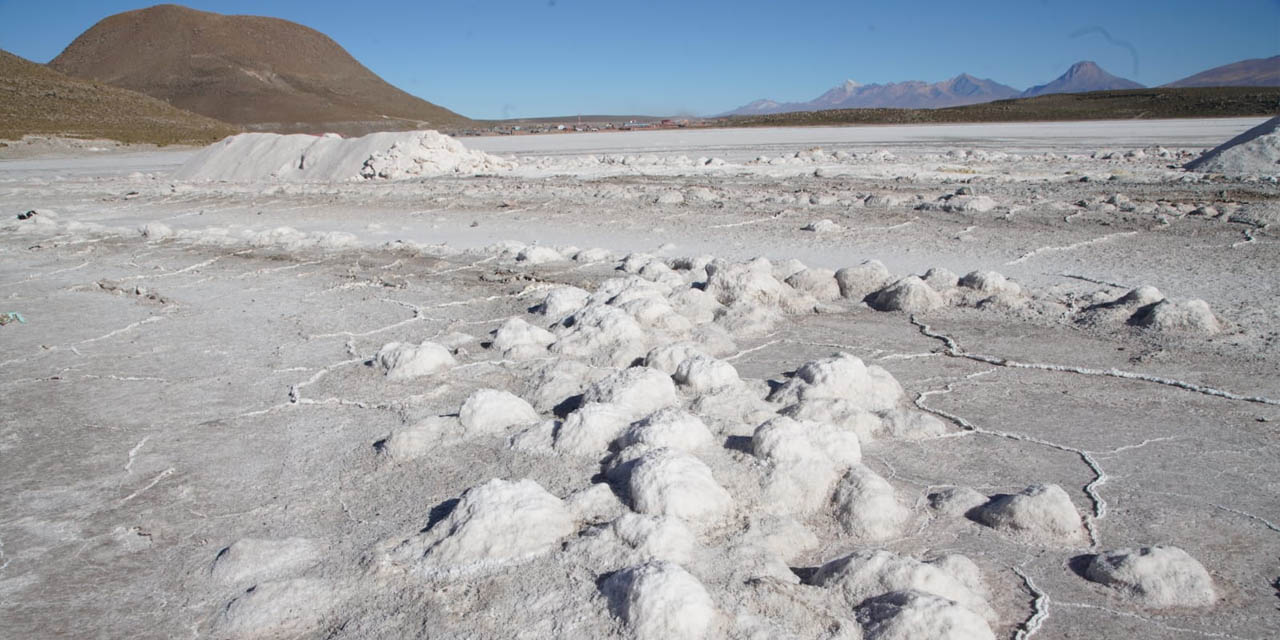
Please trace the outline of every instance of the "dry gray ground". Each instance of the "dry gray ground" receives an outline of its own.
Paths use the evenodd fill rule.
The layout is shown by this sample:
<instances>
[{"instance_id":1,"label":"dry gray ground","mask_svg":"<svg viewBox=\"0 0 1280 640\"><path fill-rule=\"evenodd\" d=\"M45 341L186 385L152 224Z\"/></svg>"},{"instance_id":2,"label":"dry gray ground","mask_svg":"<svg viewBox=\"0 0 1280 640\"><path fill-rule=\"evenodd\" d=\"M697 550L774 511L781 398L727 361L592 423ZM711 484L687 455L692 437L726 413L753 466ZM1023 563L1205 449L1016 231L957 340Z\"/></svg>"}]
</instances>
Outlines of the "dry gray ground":
<instances>
[{"instance_id":1,"label":"dry gray ground","mask_svg":"<svg viewBox=\"0 0 1280 640\"><path fill-rule=\"evenodd\" d=\"M164 155L93 164L53 159L0 166L0 205L7 218L28 207L53 209L62 226L50 232L16 222L0 234L0 312L20 311L27 323L0 326L3 415L0 438L0 625L10 637L231 635L218 619L248 585L212 575L214 557L236 540L308 538L321 549L287 594L316 611L306 637L596 637L627 633L605 604L591 558L561 549L516 569L454 580L414 579L373 570L370 559L381 542L410 535L433 521L433 509L488 478L532 478L559 498L586 487L601 469L595 460L512 451L502 438L469 439L437 447L420 459L388 464L373 446L387 434L427 417L454 413L470 392L483 387L519 389L531 365L504 361L481 343L510 316L546 323L528 311L552 283L592 286L617 274L614 262L525 265L494 253L376 246L399 238L469 247L504 240L745 259L758 254L835 268L878 257L899 275L935 266L1001 271L1034 290L1035 304L1015 308L951 306L912 317L842 299L825 313L794 315L726 356L744 378L780 380L802 363L842 349L890 370L918 406L956 419L947 438L864 443L863 458L914 508L915 526L900 538L870 546L840 535L819 515L808 520L821 543L790 563L797 574L853 550L875 546L906 554L963 552L982 568L1003 637L1267 638L1279 636L1280 496L1277 241L1271 227L1280 193L1274 182L1175 181L1163 160L1046 159L998 163L914 158L944 148L889 148L917 170L909 177L867 160L852 171L659 175L497 176L398 184L289 187L174 185L163 178ZM1221 600L1209 610L1147 610L1079 576L1081 557L1101 550L1155 544L1177 544L1209 568ZM926 496L942 487L963 486L998 495L1040 482L1060 484L1097 535L1092 545L1026 544L969 520L933 514ZM1141 284L1155 285L1172 298L1204 298L1227 326L1216 336L1155 332L1116 321L1088 322L1082 308ZM385 342L426 340L453 332L475 336L449 375L392 383L366 363ZM690 564L729 620L761 606L760 585L742 583L718 551ZM914 208L966 184L997 202L991 211L947 213ZM349 231L357 246L306 248L293 237L240 236L283 224L309 231ZM218 228L239 239L218 244L143 238L117 231L159 220L211 242ZM1206 205L1263 219L1251 225L1189 212ZM1126 211L1101 206L1116 193L1156 208ZM902 195L892 206L853 206L856 196ZM702 542L716 550L740 534L730 524ZM800 230L825 217L843 228L826 234ZM683 205L654 202L669 190L686 195ZM750 457L728 438L729 461ZM777 587L800 601L808 585ZM705 202L689 197L697 186L711 191ZM68 219L106 225L68 229Z\"/></svg>"}]
</instances>

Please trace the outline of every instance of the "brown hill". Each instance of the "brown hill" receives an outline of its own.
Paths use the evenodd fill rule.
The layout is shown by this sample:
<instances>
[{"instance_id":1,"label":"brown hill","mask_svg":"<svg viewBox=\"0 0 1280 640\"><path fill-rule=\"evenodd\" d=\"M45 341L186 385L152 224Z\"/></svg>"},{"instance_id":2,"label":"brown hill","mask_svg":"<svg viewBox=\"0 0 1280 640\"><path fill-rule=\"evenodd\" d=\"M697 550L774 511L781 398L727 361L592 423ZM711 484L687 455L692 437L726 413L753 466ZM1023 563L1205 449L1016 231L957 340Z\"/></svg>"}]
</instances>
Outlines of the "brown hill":
<instances>
[{"instance_id":1,"label":"brown hill","mask_svg":"<svg viewBox=\"0 0 1280 640\"><path fill-rule=\"evenodd\" d=\"M230 16L194 10L174 5L161 5L107 17L82 34L49 65L66 74L103 82L145 93L190 111L256 130L318 133L332 131L347 134L428 127L447 128L468 122L464 117L399 90L365 68L329 37L312 29L281 19L252 16Z\"/></svg>"},{"instance_id":2,"label":"brown hill","mask_svg":"<svg viewBox=\"0 0 1280 640\"><path fill-rule=\"evenodd\" d=\"M94 138L107 138L126 142L207 144L239 131L236 127L182 110L154 98L132 91L66 76L44 66L0 50L0 139L18 139L27 134L54 135Z\"/></svg>"}]
</instances>

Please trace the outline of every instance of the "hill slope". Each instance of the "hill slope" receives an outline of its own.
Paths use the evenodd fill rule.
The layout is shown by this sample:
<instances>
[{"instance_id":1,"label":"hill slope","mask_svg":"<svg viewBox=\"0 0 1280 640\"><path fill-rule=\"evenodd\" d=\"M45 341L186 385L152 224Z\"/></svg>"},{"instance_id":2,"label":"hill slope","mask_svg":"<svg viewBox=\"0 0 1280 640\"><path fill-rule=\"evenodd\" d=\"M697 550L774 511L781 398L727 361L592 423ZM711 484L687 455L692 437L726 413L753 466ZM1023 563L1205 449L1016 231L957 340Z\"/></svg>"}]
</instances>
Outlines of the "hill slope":
<instances>
[{"instance_id":1,"label":"hill slope","mask_svg":"<svg viewBox=\"0 0 1280 640\"><path fill-rule=\"evenodd\" d=\"M1263 59L1250 59L1209 69L1165 85L1167 87L1253 86L1280 86L1280 55Z\"/></svg>"},{"instance_id":2,"label":"hill slope","mask_svg":"<svg viewBox=\"0 0 1280 640\"><path fill-rule=\"evenodd\" d=\"M1092 61L1082 61L1071 66L1065 73L1049 83L1032 87L1023 92L1020 97L1031 97L1050 94L1136 89L1143 88L1143 85L1108 73Z\"/></svg>"},{"instance_id":3,"label":"hill slope","mask_svg":"<svg viewBox=\"0 0 1280 640\"><path fill-rule=\"evenodd\" d=\"M127 142L206 144L237 132L237 127L178 109L164 102L136 92L66 76L44 66L0 50L0 139L18 139L27 134L54 135L111 139Z\"/></svg>"},{"instance_id":4,"label":"hill slope","mask_svg":"<svg viewBox=\"0 0 1280 640\"><path fill-rule=\"evenodd\" d=\"M427 127L440 128L467 123L464 117L399 90L365 68L332 39L317 31L285 20L252 16L229 16L172 5L162 5L110 16L87 30L49 64L64 73L142 92L187 110L255 130L320 133L327 131L356 134L372 131Z\"/></svg>"}]
</instances>

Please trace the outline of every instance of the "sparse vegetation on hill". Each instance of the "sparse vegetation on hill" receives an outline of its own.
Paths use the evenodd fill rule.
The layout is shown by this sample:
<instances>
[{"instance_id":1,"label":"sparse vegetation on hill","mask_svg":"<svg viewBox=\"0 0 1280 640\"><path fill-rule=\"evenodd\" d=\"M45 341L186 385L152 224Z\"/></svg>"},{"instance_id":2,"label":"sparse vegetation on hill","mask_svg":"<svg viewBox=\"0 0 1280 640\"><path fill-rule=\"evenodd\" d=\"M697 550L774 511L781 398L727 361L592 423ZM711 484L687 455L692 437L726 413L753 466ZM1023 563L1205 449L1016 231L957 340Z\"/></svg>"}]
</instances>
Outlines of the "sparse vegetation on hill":
<instances>
[{"instance_id":1,"label":"sparse vegetation on hill","mask_svg":"<svg viewBox=\"0 0 1280 640\"><path fill-rule=\"evenodd\" d=\"M29 134L111 139L129 143L180 144L205 144L239 132L237 127L179 109L160 100L132 91L71 77L4 51L0 51L0 139L17 140Z\"/></svg>"},{"instance_id":2,"label":"sparse vegetation on hill","mask_svg":"<svg viewBox=\"0 0 1280 640\"><path fill-rule=\"evenodd\" d=\"M809 125L946 123L1086 120L1263 116L1280 113L1280 87L1215 87L1211 88L1160 88L1045 95L1021 99L1003 100L976 105L937 109L848 109L730 117L720 121L724 126L786 126Z\"/></svg>"}]
</instances>

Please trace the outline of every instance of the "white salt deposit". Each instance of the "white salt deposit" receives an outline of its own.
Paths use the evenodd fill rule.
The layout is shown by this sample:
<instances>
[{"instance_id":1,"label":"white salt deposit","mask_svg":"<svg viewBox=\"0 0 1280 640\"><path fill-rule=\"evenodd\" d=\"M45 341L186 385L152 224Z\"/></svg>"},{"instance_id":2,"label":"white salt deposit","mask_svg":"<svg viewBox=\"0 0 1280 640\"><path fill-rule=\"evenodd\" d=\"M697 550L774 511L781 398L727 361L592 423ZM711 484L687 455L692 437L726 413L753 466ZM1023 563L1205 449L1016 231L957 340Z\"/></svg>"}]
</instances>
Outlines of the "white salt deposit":
<instances>
[{"instance_id":1,"label":"white salt deposit","mask_svg":"<svg viewBox=\"0 0 1280 640\"><path fill-rule=\"evenodd\" d=\"M560 541L576 530L575 516L564 502L547 492L537 483L529 479L514 481L494 479L465 491L450 513L428 529L401 543L388 553L386 561L422 575L450 575L471 573L522 561L554 550Z\"/></svg>"},{"instance_id":2,"label":"white salt deposit","mask_svg":"<svg viewBox=\"0 0 1280 640\"><path fill-rule=\"evenodd\" d=\"M812 584L839 592L850 606L855 607L867 599L887 592L908 590L922 592L950 600L987 620L995 621L997 617L980 588L976 589L969 585L982 579L974 576L975 566L967 557L957 555L948 560L941 558L935 561L925 562L883 550L869 550L854 553L824 564L812 577ZM947 569L958 571L960 576Z\"/></svg>"},{"instance_id":3,"label":"white salt deposit","mask_svg":"<svg viewBox=\"0 0 1280 640\"><path fill-rule=\"evenodd\" d=\"M762 258L758 258L747 263L722 266L708 265L707 270L709 277L704 290L727 307L741 302L754 308L777 308L787 313L800 313L812 311L816 300L780 282L772 273L772 263Z\"/></svg>"},{"instance_id":4,"label":"white salt deposit","mask_svg":"<svg viewBox=\"0 0 1280 640\"><path fill-rule=\"evenodd\" d=\"M726 516L734 503L729 493L716 481L708 467L696 457L670 449L655 449L641 456L631 468L628 485L633 508L640 513L678 517L689 523L711 524Z\"/></svg>"},{"instance_id":5,"label":"white salt deposit","mask_svg":"<svg viewBox=\"0 0 1280 640\"><path fill-rule=\"evenodd\" d=\"M1188 607L1204 607L1213 605L1217 598L1211 577L1201 564L1180 548L1171 546L1155 546L1135 549L1123 549L1097 554L1087 567L1085 574L1088 579L1108 586L1150 608Z\"/></svg>"},{"instance_id":6,"label":"white salt deposit","mask_svg":"<svg viewBox=\"0 0 1280 640\"><path fill-rule=\"evenodd\" d=\"M555 331L559 338L551 346L551 352L584 359L596 365L626 367L645 354L649 348L649 336L633 317L621 309L603 304L591 304L565 319L568 326L558 326Z\"/></svg>"},{"instance_id":7,"label":"white salt deposit","mask_svg":"<svg viewBox=\"0 0 1280 640\"><path fill-rule=\"evenodd\" d=\"M654 347L645 357L645 366L664 372L669 375L673 375L681 363L695 356L706 356L698 346L689 342L677 342Z\"/></svg>"},{"instance_id":8,"label":"white salt deposit","mask_svg":"<svg viewBox=\"0 0 1280 640\"><path fill-rule=\"evenodd\" d=\"M714 603L704 587L696 578L676 564L659 561L625 569L612 575L604 582L602 589L615 613L626 622L638 640L696 640L709 636L716 622L717 613Z\"/></svg>"},{"instance_id":9,"label":"white salt deposit","mask_svg":"<svg viewBox=\"0 0 1280 640\"><path fill-rule=\"evenodd\" d=\"M547 347L556 340L556 336L549 331L540 327L533 326L521 318L516 317L508 319L496 332L492 343L492 347L502 353L505 358L517 360L543 356L547 355Z\"/></svg>"},{"instance_id":10,"label":"white salt deposit","mask_svg":"<svg viewBox=\"0 0 1280 640\"><path fill-rule=\"evenodd\" d=\"M462 431L459 419L448 416L434 416L426 419L414 425L394 431L379 442L378 452L392 461L402 461L413 460L425 456L448 439L457 437Z\"/></svg>"},{"instance_id":11,"label":"white salt deposit","mask_svg":"<svg viewBox=\"0 0 1280 640\"><path fill-rule=\"evenodd\" d=\"M835 271L823 268L808 268L796 272L785 278L784 282L795 289L811 296L819 302L828 302L833 301L841 297L840 287L835 277Z\"/></svg>"},{"instance_id":12,"label":"white salt deposit","mask_svg":"<svg viewBox=\"0 0 1280 640\"><path fill-rule=\"evenodd\" d=\"M764 485L764 498L771 512L782 514L810 514L828 504L837 481L846 470L858 464L861 459L861 448L856 434L819 423L802 422L785 417L777 417L759 426L752 435L752 454L770 464Z\"/></svg>"},{"instance_id":13,"label":"white salt deposit","mask_svg":"<svg viewBox=\"0 0 1280 640\"><path fill-rule=\"evenodd\" d=\"M1082 538L1084 532L1080 515L1067 494L1060 486L1053 484L1030 486L1016 494L1001 496L992 500L976 512L977 521L992 527L1019 535L1024 535L1034 540L1048 542L1074 542Z\"/></svg>"},{"instance_id":14,"label":"white salt deposit","mask_svg":"<svg viewBox=\"0 0 1280 640\"><path fill-rule=\"evenodd\" d=\"M869 468L859 464L851 467L841 479L835 491L836 519L850 536L861 541L883 541L898 536L911 516L911 510L899 501L891 484Z\"/></svg>"},{"instance_id":15,"label":"white salt deposit","mask_svg":"<svg viewBox=\"0 0 1280 640\"><path fill-rule=\"evenodd\" d=\"M521 262L525 262L532 265L561 261L565 259L561 253L550 247L535 245L523 248L517 255L516 259Z\"/></svg>"},{"instance_id":16,"label":"white salt deposit","mask_svg":"<svg viewBox=\"0 0 1280 640\"><path fill-rule=\"evenodd\" d=\"M417 345L395 342L387 344L380 348L374 359L384 371L388 380L404 380L441 372L458 364L451 352L443 346L429 341Z\"/></svg>"},{"instance_id":17,"label":"white salt deposit","mask_svg":"<svg viewBox=\"0 0 1280 640\"><path fill-rule=\"evenodd\" d=\"M586 456L600 456L607 452L609 445L620 436L633 418L632 412L613 403L603 402L586 402L567 417L556 433L555 442L555 450L577 455Z\"/></svg>"},{"instance_id":18,"label":"white salt deposit","mask_svg":"<svg viewBox=\"0 0 1280 640\"><path fill-rule=\"evenodd\" d=\"M889 372L876 365L865 365L862 360L846 353L841 353L831 357L808 362L798 368L794 376L770 394L769 401L788 405L815 399L839 399L846 400L865 410L874 412L889 411L898 406L904 400L904 390Z\"/></svg>"},{"instance_id":19,"label":"white salt deposit","mask_svg":"<svg viewBox=\"0 0 1280 640\"><path fill-rule=\"evenodd\" d=\"M613 522L611 528L615 535L633 549L641 561L659 560L677 563L685 563L690 561L698 547L696 536L681 519L672 517L643 515L634 513L626 513Z\"/></svg>"},{"instance_id":20,"label":"white salt deposit","mask_svg":"<svg viewBox=\"0 0 1280 640\"><path fill-rule=\"evenodd\" d=\"M856 266L843 268L834 273L842 296L847 299L860 300L882 287L892 279L892 275L881 261L869 260Z\"/></svg>"},{"instance_id":21,"label":"white salt deposit","mask_svg":"<svg viewBox=\"0 0 1280 640\"><path fill-rule=\"evenodd\" d=\"M1262 175L1271 176L1280 175L1280 116L1277 116L1235 137L1209 151L1199 158L1185 165L1187 170L1232 175Z\"/></svg>"},{"instance_id":22,"label":"white salt deposit","mask_svg":"<svg viewBox=\"0 0 1280 640\"><path fill-rule=\"evenodd\" d=\"M968 609L950 600L920 591L895 591L866 600L858 610L858 620L863 626L865 640L994 640L995 636L986 621Z\"/></svg>"},{"instance_id":23,"label":"white salt deposit","mask_svg":"<svg viewBox=\"0 0 1280 640\"><path fill-rule=\"evenodd\" d=\"M347 140L333 134L321 136L298 134L247 133L229 137L198 152L173 174L177 180L243 182L248 181L337 182L376 178L397 179L464 173L490 172L513 168L512 163L479 151L469 150L453 138L429 130L404 132L381 132Z\"/></svg>"},{"instance_id":24,"label":"white salt deposit","mask_svg":"<svg viewBox=\"0 0 1280 640\"><path fill-rule=\"evenodd\" d=\"M493 389L482 389L476 391L469 396L460 408L459 417L462 424L467 433L488 435L501 434L511 427L539 422L540 418L538 414L528 402L506 391Z\"/></svg>"},{"instance_id":25,"label":"white salt deposit","mask_svg":"<svg viewBox=\"0 0 1280 640\"><path fill-rule=\"evenodd\" d=\"M578 311L585 305L590 294L581 288L565 286L554 289L548 292L541 303L537 308L538 312L557 322Z\"/></svg>"},{"instance_id":26,"label":"white salt deposit","mask_svg":"<svg viewBox=\"0 0 1280 640\"><path fill-rule=\"evenodd\" d=\"M1196 299L1176 301L1165 299L1139 309L1130 320L1131 324L1159 331L1180 332L1207 335L1213 335L1221 332L1222 326L1205 300Z\"/></svg>"},{"instance_id":27,"label":"white salt deposit","mask_svg":"<svg viewBox=\"0 0 1280 640\"><path fill-rule=\"evenodd\" d=\"M258 582L294 576L316 564L321 559L321 547L313 540L297 537L277 540L249 538L241 539L220 551L213 562L211 573L213 579L225 584L250 586Z\"/></svg>"},{"instance_id":28,"label":"white salt deposit","mask_svg":"<svg viewBox=\"0 0 1280 640\"><path fill-rule=\"evenodd\" d=\"M257 583L227 604L215 622L213 632L214 637L259 638L298 637L318 630L339 602L339 597L332 585L326 581L310 578L289 579Z\"/></svg>"},{"instance_id":29,"label":"white salt deposit","mask_svg":"<svg viewBox=\"0 0 1280 640\"><path fill-rule=\"evenodd\" d=\"M959 280L959 286L989 295L1002 294L1016 295L1021 293L1021 287L1016 283L1008 280L1002 274L992 271L972 271Z\"/></svg>"},{"instance_id":30,"label":"white salt deposit","mask_svg":"<svg viewBox=\"0 0 1280 640\"><path fill-rule=\"evenodd\" d=\"M703 421L697 416L680 408L670 407L658 411L631 425L621 436L620 443L622 447L640 444L655 448L667 448L679 451L692 452L709 447L712 443L712 434Z\"/></svg>"},{"instance_id":31,"label":"white salt deposit","mask_svg":"<svg viewBox=\"0 0 1280 640\"><path fill-rule=\"evenodd\" d=\"M743 383L735 368L727 362L703 355L695 354L682 361L672 375L674 381L690 392L697 394L714 393L739 387Z\"/></svg>"},{"instance_id":32,"label":"white salt deposit","mask_svg":"<svg viewBox=\"0 0 1280 640\"><path fill-rule=\"evenodd\" d=\"M632 367L618 372L598 381L586 390L583 397L583 403L599 402L613 404L632 420L638 419L677 402L676 389L671 377L661 371L647 367Z\"/></svg>"},{"instance_id":33,"label":"white salt deposit","mask_svg":"<svg viewBox=\"0 0 1280 640\"><path fill-rule=\"evenodd\" d=\"M923 313L944 306L945 302L941 295L920 278L913 275L899 280L888 286L877 291L867 299L867 304L874 309L881 311L902 311L910 313Z\"/></svg>"}]
</instances>

